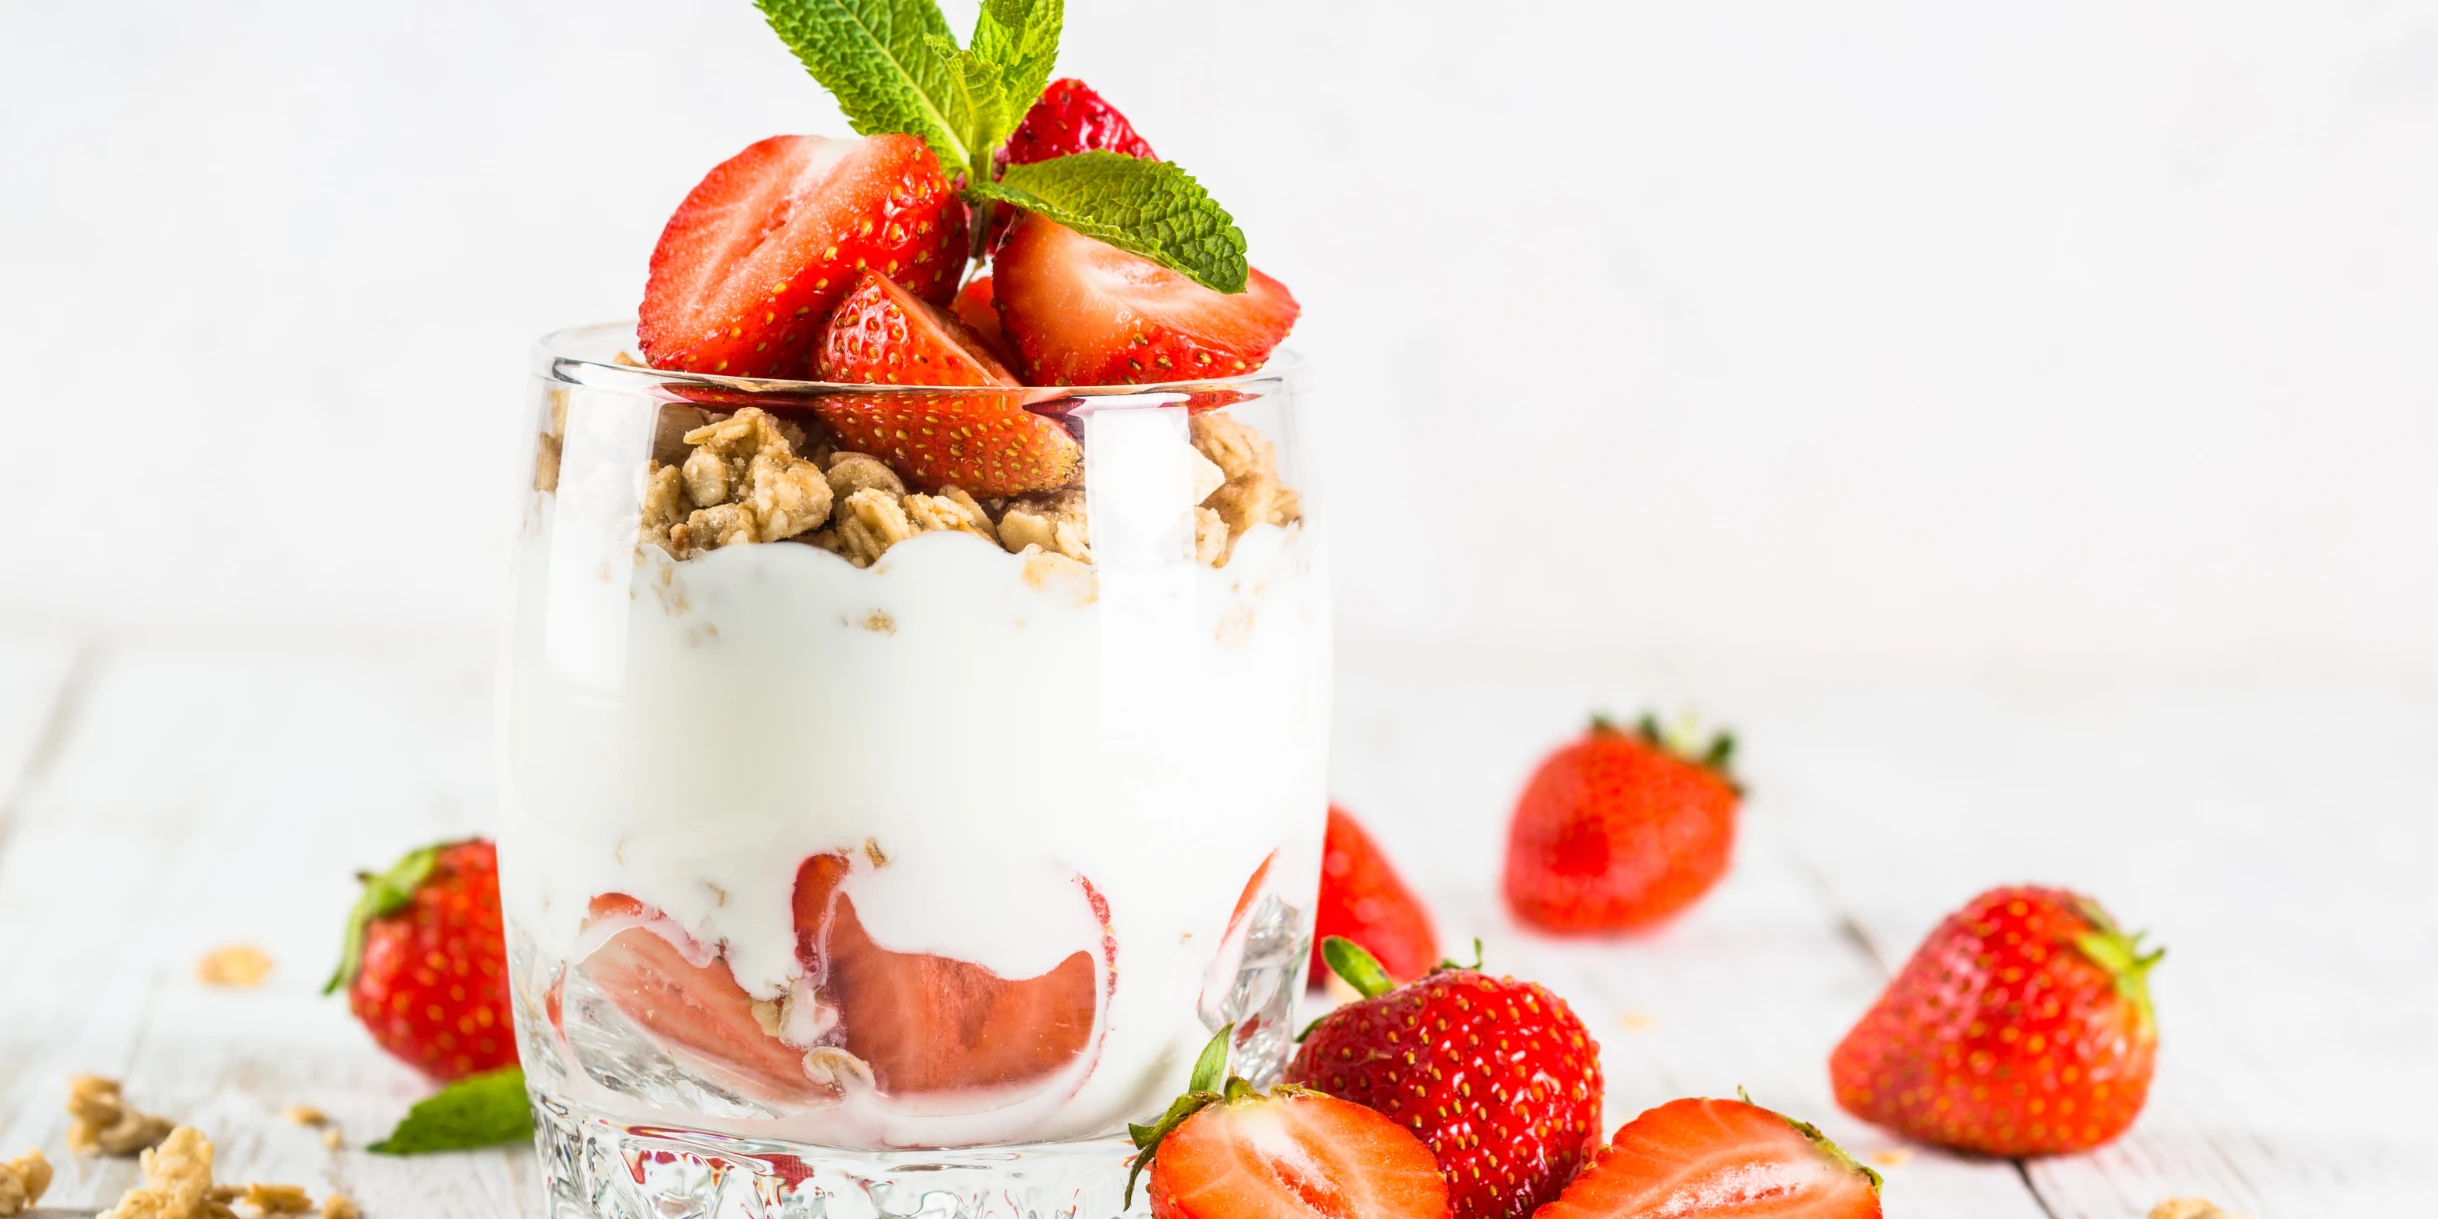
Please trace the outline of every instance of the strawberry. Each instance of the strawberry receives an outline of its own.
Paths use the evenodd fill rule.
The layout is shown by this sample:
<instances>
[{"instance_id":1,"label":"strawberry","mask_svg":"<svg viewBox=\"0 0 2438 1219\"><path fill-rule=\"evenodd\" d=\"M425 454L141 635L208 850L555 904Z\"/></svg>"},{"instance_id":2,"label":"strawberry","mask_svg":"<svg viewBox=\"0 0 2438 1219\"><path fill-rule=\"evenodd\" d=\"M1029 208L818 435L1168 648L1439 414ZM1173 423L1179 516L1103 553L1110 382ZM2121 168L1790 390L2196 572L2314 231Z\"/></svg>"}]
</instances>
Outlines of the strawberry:
<instances>
[{"instance_id":1,"label":"strawberry","mask_svg":"<svg viewBox=\"0 0 2438 1219\"><path fill-rule=\"evenodd\" d=\"M1603 1084L1596 1043L1565 1002L1538 985L1446 964L1416 982L1395 988L1374 958L1340 937L1324 944L1330 966L1365 997L1322 1017L1308 1030L1286 1073L1286 1081L1367 1105L1413 1130L1429 1146L1448 1182L1455 1219L1517 1219L1556 1197L1598 1143Z\"/></svg>"},{"instance_id":2,"label":"strawberry","mask_svg":"<svg viewBox=\"0 0 2438 1219\"><path fill-rule=\"evenodd\" d=\"M489 840L475 839L412 850L383 875L362 874L363 892L350 916L342 958L324 993L346 990L350 1008L383 1049L436 1079L451 1080L516 1064L495 848Z\"/></svg>"},{"instance_id":3,"label":"strawberry","mask_svg":"<svg viewBox=\"0 0 2438 1219\"><path fill-rule=\"evenodd\" d=\"M1145 160L1160 159L1122 114L1080 79L1063 78L1050 83L1012 132L1004 149L1005 164L1026 164L1087 151L1110 151Z\"/></svg>"},{"instance_id":4,"label":"strawberry","mask_svg":"<svg viewBox=\"0 0 2438 1219\"><path fill-rule=\"evenodd\" d=\"M1089 907L1103 929L1099 964L1082 948L1034 978L1006 979L981 966L942 956L891 951L873 941L841 887L852 866L843 853L808 857L799 867L792 903L800 958L838 1018L837 1045L867 1065L882 1092L902 1095L1030 1083L1072 1065L1093 1047L1104 969L1113 970L1115 949L1104 902L1078 877L1077 902Z\"/></svg>"},{"instance_id":5,"label":"strawberry","mask_svg":"<svg viewBox=\"0 0 2438 1219\"><path fill-rule=\"evenodd\" d=\"M653 367L748 377L800 378L810 366L815 332L867 267L898 278L922 298L943 304L954 295L966 255L966 214L922 140L908 135L878 135L854 141L779 135L755 143L715 168L694 188L667 223L653 256L636 336Z\"/></svg>"},{"instance_id":6,"label":"strawberry","mask_svg":"<svg viewBox=\"0 0 2438 1219\"><path fill-rule=\"evenodd\" d=\"M2129 1127L2143 1107L2153 1072L2157 1036L2146 976L2164 953L2141 951L2140 935L2125 935L2096 901L2065 890L2012 886L1985 892L1941 922L1832 1054L1829 1069L1839 1104L1852 1114L1928 1142L2004 1157L2078 1151L2109 1142Z\"/></svg>"},{"instance_id":7,"label":"strawberry","mask_svg":"<svg viewBox=\"0 0 2438 1219\"><path fill-rule=\"evenodd\" d=\"M838 303L821 329L812 366L820 380L859 384L1017 387L1018 382L974 332L954 314L915 295L881 272L866 270Z\"/></svg>"},{"instance_id":8,"label":"strawberry","mask_svg":"<svg viewBox=\"0 0 2438 1219\"><path fill-rule=\"evenodd\" d=\"M1665 738L1652 717L1646 715L1634 731L1621 731L1604 718L1594 718L1589 733L1553 752L1540 764L1517 800L1510 827L1503 886L1508 905L1519 919L1548 931L1585 932L1644 927L1679 912L1706 892L1729 866L1741 789L1727 768L1735 739L1723 732L1702 748Z\"/></svg>"},{"instance_id":9,"label":"strawberry","mask_svg":"<svg viewBox=\"0 0 2438 1219\"><path fill-rule=\"evenodd\" d=\"M1245 292L1230 294L1208 289L1173 271L1032 214L1016 223L992 259L996 301L1005 334L1029 385L1131 384L1229 377L1257 370L1292 329L1300 308L1283 284L1252 269Z\"/></svg>"},{"instance_id":10,"label":"strawberry","mask_svg":"<svg viewBox=\"0 0 2438 1219\"><path fill-rule=\"evenodd\" d=\"M1155 1126L1130 1126L1137 1149L1124 1201L1129 1209L1135 1182L1149 1168L1148 1192L1153 1219L1445 1219L1450 1215L1448 1189L1427 1147L1402 1128L1370 1108L1299 1087L1283 1086L1264 1096L1239 1077L1221 1084L1232 1026L1221 1029L1198 1060L1187 1093L1174 1102Z\"/></svg>"},{"instance_id":11,"label":"strawberry","mask_svg":"<svg viewBox=\"0 0 2438 1219\"><path fill-rule=\"evenodd\" d=\"M992 277L986 274L977 277L965 284L953 301L951 308L958 318L980 337L993 355L999 357L1003 365L1010 363L1005 338L995 304Z\"/></svg>"},{"instance_id":12,"label":"strawberry","mask_svg":"<svg viewBox=\"0 0 2438 1219\"><path fill-rule=\"evenodd\" d=\"M650 1035L671 1057L741 1093L771 1101L804 1101L836 1096L836 1087L814 1082L804 1071L804 1048L791 1046L774 1036L755 1012L755 1000L735 980L726 962L654 909L622 893L597 895L589 905L587 927L609 929L611 934L574 966L630 1020ZM553 1023L564 1033L564 1015L554 1010L564 1001L555 987L547 1005L554 1009Z\"/></svg>"},{"instance_id":13,"label":"strawberry","mask_svg":"<svg viewBox=\"0 0 2438 1219\"><path fill-rule=\"evenodd\" d=\"M1326 977L1322 947L1329 936L1345 937L1369 951L1393 980L1410 981L1427 973L1439 957L1435 934L1428 914L1364 829L1344 810L1332 804L1329 810L1321 878L1314 928L1315 944L1308 977L1316 988Z\"/></svg>"},{"instance_id":14,"label":"strawberry","mask_svg":"<svg viewBox=\"0 0 2438 1219\"><path fill-rule=\"evenodd\" d=\"M1687 1098L1657 1106L1623 1126L1559 1198L1541 1210L1535 1219L1658 1219L1665 1217L1735 1216L1739 1219L1879 1219L1879 1175L1854 1161L1813 1127L1744 1101Z\"/></svg>"},{"instance_id":15,"label":"strawberry","mask_svg":"<svg viewBox=\"0 0 2438 1219\"><path fill-rule=\"evenodd\" d=\"M1050 83L1024 116L996 157L998 171L1011 164L1026 164L1087 151L1109 151L1144 160L1160 159L1129 121L1095 91L1078 79L1064 78ZM986 248L996 249L1018 212L1014 207L1000 206L993 209Z\"/></svg>"}]
</instances>

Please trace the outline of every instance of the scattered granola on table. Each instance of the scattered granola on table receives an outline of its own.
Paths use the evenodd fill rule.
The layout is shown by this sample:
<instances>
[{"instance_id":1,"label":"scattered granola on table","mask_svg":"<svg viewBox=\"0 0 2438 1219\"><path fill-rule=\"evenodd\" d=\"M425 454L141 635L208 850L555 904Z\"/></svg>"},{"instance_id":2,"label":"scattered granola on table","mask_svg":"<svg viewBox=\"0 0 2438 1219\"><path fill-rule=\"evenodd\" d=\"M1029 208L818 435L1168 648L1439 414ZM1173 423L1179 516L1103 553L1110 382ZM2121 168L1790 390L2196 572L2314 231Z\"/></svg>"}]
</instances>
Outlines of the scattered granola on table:
<instances>
[{"instance_id":1,"label":"scattered granola on table","mask_svg":"<svg viewBox=\"0 0 2438 1219\"><path fill-rule=\"evenodd\" d=\"M355 1202L346 1195L333 1193L325 1196L320 1208L321 1219L361 1219L362 1212Z\"/></svg>"},{"instance_id":2,"label":"scattered granola on table","mask_svg":"<svg viewBox=\"0 0 2438 1219\"><path fill-rule=\"evenodd\" d=\"M23 1214L37 1203L47 1189L53 1175L51 1166L40 1149L30 1149L14 1160L0 1161L0 1219L10 1219Z\"/></svg>"},{"instance_id":3,"label":"scattered granola on table","mask_svg":"<svg viewBox=\"0 0 2438 1219\"><path fill-rule=\"evenodd\" d=\"M215 1197L212 1179L213 1147L209 1140L193 1127L179 1126L168 1132L157 1147L141 1152L142 1183L126 1191L111 1208L101 1213L98 1219L228 1219L235 1214L224 1199Z\"/></svg>"},{"instance_id":4,"label":"scattered granola on table","mask_svg":"<svg viewBox=\"0 0 2438 1219\"><path fill-rule=\"evenodd\" d=\"M198 980L208 985L241 988L250 988L261 985L273 968L273 960L260 949L248 944L235 944L214 949L199 960L196 971Z\"/></svg>"},{"instance_id":5,"label":"scattered granola on table","mask_svg":"<svg viewBox=\"0 0 2438 1219\"><path fill-rule=\"evenodd\" d=\"M170 1135L174 1124L167 1119L140 1112L125 1102L119 1082L98 1076L78 1075L69 1078L69 1095L66 1108L72 1119L67 1134L68 1147L77 1154L130 1155L154 1146Z\"/></svg>"},{"instance_id":6,"label":"scattered granola on table","mask_svg":"<svg viewBox=\"0 0 2438 1219\"><path fill-rule=\"evenodd\" d=\"M2149 1213L2148 1219L2248 1219L2248 1217L2224 1210L2208 1200L2195 1197L2165 1199L2157 1204Z\"/></svg>"}]
</instances>

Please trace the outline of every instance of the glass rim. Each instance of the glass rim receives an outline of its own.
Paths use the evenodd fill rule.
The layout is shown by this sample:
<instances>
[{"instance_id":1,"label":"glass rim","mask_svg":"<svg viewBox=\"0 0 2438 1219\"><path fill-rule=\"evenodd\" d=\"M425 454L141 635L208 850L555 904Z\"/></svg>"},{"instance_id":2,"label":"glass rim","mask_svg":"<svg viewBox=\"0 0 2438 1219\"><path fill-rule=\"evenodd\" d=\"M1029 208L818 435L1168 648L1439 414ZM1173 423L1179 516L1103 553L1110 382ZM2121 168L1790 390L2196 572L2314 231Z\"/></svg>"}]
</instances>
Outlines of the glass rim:
<instances>
[{"instance_id":1,"label":"glass rim","mask_svg":"<svg viewBox=\"0 0 2438 1219\"><path fill-rule=\"evenodd\" d=\"M1258 369L1228 377L1114 385L992 387L847 383L778 378L753 378L659 369L595 357L603 341L632 336L635 323L631 320L567 327L543 334L532 347L534 374L551 383L696 401L709 397L758 398L825 397L842 394L897 395L1021 394L1026 403L1081 397L1131 397L1149 394L1206 394L1224 390L1251 396L1269 393L1306 367L1300 352L1281 347ZM623 351L632 344L612 344Z\"/></svg>"}]
</instances>

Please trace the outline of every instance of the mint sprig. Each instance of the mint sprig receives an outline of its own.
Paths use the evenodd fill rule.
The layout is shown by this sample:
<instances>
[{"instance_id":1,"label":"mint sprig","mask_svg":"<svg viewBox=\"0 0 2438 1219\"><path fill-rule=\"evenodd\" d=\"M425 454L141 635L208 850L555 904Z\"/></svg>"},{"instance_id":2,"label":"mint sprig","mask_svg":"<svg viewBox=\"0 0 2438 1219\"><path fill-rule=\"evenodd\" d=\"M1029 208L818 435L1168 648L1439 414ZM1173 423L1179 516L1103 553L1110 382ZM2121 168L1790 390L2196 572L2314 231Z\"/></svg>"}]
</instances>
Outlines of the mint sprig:
<instances>
[{"instance_id":1,"label":"mint sprig","mask_svg":"<svg viewBox=\"0 0 2438 1219\"><path fill-rule=\"evenodd\" d=\"M1172 162L1147 161L1108 151L1089 151L1008 168L1000 182L980 181L971 186L972 194L1033 210L1060 224L1175 270L1210 288L1227 293L1243 292L1247 282L1246 242L1241 230L1190 174Z\"/></svg>"},{"instance_id":2,"label":"mint sprig","mask_svg":"<svg viewBox=\"0 0 2438 1219\"><path fill-rule=\"evenodd\" d=\"M387 1137L368 1146L366 1150L387 1155L408 1155L483 1147L530 1137L532 1130L530 1109L522 1070L512 1066L464 1078L415 1104Z\"/></svg>"},{"instance_id":3,"label":"mint sprig","mask_svg":"<svg viewBox=\"0 0 2438 1219\"><path fill-rule=\"evenodd\" d=\"M754 0L771 26L838 104L857 134L903 133L922 137L977 211L976 226L987 226L991 204L1015 205L1147 259L1221 292L1242 292L1248 278L1244 236L1231 217L1182 167L1094 151L1009 168L994 181L996 155L1051 79L1063 30L1063 0L984 0L969 44L958 46L934 0Z\"/></svg>"}]
</instances>

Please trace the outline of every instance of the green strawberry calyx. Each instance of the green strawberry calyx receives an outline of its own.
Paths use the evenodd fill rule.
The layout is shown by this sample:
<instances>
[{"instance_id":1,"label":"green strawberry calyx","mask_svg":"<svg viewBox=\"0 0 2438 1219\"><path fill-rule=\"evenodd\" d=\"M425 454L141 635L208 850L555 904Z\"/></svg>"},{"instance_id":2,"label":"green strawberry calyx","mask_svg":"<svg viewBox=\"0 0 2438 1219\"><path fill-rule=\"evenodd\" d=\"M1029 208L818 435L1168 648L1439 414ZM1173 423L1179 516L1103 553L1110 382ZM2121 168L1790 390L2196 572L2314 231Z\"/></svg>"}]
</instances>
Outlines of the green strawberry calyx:
<instances>
[{"instance_id":1,"label":"green strawberry calyx","mask_svg":"<svg viewBox=\"0 0 2438 1219\"><path fill-rule=\"evenodd\" d=\"M1882 1175L1854 1158L1831 1139L1814 1124L1798 1120L1754 1102L1747 1090L1739 1086L1736 1093L1743 1103L1769 1112L1802 1134L1834 1163L1848 1171L1858 1173L1866 1179L1875 1193L1881 1192L1884 1181Z\"/></svg>"},{"instance_id":2,"label":"green strawberry calyx","mask_svg":"<svg viewBox=\"0 0 2438 1219\"><path fill-rule=\"evenodd\" d=\"M1722 728L1703 739L1699 720L1688 712L1663 722L1655 712L1646 711L1628 728L1621 728L1615 720L1604 713L1593 714L1588 731L1593 735L1627 735L1664 754L1713 773L1739 797L1747 791L1731 766L1738 741L1732 730Z\"/></svg>"},{"instance_id":3,"label":"green strawberry calyx","mask_svg":"<svg viewBox=\"0 0 2438 1219\"><path fill-rule=\"evenodd\" d=\"M2117 994L2136 1012L2140 1034L2146 1038L2155 1037L2155 1014L2147 981L2148 974L2165 956L2165 948L2142 949L2145 932L2125 933L2107 911L2094 899L2078 898L2075 909L2090 926L2089 930L2074 936L2072 942L2084 956L2111 974Z\"/></svg>"},{"instance_id":4,"label":"green strawberry calyx","mask_svg":"<svg viewBox=\"0 0 2438 1219\"><path fill-rule=\"evenodd\" d=\"M1132 1160L1122 1203L1128 1208L1139 1177L1151 1163L1160 1144L1191 1117L1214 1104L1240 1104L1275 1097L1311 1093L1311 1089L1282 1083L1265 1094L1255 1089L1248 1080L1226 1073L1235 1025L1231 1022L1218 1030L1199 1054L1185 1093L1176 1098L1158 1121L1149 1125L1129 1124L1128 1132L1138 1152Z\"/></svg>"},{"instance_id":5,"label":"green strawberry calyx","mask_svg":"<svg viewBox=\"0 0 2438 1219\"><path fill-rule=\"evenodd\" d=\"M363 889L349 915L341 959L322 993L333 994L349 986L361 972L366 934L373 921L405 906L419 887L429 879L441 850L454 843L443 843L411 850L384 873L358 873Z\"/></svg>"}]
</instances>

